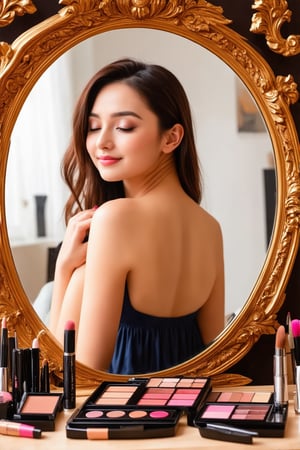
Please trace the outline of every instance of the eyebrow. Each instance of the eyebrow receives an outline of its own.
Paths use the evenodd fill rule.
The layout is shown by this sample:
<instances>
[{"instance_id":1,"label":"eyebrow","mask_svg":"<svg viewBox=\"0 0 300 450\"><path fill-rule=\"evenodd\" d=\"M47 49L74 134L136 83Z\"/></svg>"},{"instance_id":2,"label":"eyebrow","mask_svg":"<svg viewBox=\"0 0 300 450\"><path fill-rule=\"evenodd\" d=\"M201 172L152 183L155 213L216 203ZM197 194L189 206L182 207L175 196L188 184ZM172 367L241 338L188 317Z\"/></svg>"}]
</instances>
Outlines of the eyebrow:
<instances>
[{"instance_id":1,"label":"eyebrow","mask_svg":"<svg viewBox=\"0 0 300 450\"><path fill-rule=\"evenodd\" d=\"M117 117L132 116L142 120L142 117L136 113L132 111L122 111L114 113L113 114L112 112L111 117ZM91 117L94 117L99 118L101 117L97 114L92 112L88 115Z\"/></svg>"}]
</instances>

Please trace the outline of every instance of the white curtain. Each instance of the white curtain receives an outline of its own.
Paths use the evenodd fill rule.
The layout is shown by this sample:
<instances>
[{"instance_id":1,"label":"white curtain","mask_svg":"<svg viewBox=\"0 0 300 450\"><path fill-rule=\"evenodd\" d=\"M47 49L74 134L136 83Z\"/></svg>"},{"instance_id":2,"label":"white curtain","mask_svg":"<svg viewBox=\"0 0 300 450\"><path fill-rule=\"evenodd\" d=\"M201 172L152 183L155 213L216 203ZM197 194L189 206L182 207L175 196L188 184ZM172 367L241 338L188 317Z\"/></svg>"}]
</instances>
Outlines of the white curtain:
<instances>
[{"instance_id":1,"label":"white curtain","mask_svg":"<svg viewBox=\"0 0 300 450\"><path fill-rule=\"evenodd\" d=\"M11 137L11 145L9 153L5 190L8 233L12 242L26 242L34 240L37 236L34 195L47 195L45 215L46 219L46 236L55 241L62 238L64 228L63 219L63 209L67 195L66 188L61 179L60 170L61 159L68 143L70 136L71 119L74 101L70 59L67 53L48 69L38 81L29 95L19 115Z\"/></svg>"}]
</instances>

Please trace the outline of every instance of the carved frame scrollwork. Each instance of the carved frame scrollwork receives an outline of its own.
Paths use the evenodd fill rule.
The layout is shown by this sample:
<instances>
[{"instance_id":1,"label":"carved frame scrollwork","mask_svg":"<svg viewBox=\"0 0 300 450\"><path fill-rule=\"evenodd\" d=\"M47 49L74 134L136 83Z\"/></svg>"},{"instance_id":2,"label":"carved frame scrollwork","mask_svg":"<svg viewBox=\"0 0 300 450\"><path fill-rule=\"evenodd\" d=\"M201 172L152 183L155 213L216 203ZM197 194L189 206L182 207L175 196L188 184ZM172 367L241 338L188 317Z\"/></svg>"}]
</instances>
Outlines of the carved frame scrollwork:
<instances>
[{"instance_id":1,"label":"carved frame scrollwork","mask_svg":"<svg viewBox=\"0 0 300 450\"><path fill-rule=\"evenodd\" d=\"M43 72L64 52L88 37L111 30L125 28L151 28L173 33L188 39L208 49L228 64L248 87L262 113L273 143L277 178L277 208L273 234L265 262L249 297L239 315L209 347L189 361L159 373L163 375L183 374L187 376L199 375L212 377L215 384L220 383L242 384L250 380L237 375L224 373L245 355L262 334L273 334L277 326L276 315L284 300L284 291L298 247L300 211L299 198L300 193L298 140L289 105L298 99L297 87L291 75L275 77L267 63L250 45L228 26L231 21L224 17L222 9L202 0L137 1L131 0L61 0L62 9L58 13L21 35L10 45L0 42L0 108L2 112L0 119L0 241L2 250L0 254L0 316L6 316L10 330L16 330L20 346L30 346L34 336L39 335L42 357L49 359L53 379L61 380L62 360L62 349L32 309L19 281L14 265L6 229L4 197L6 164L9 152L10 135L19 112L29 92ZM77 362L77 386L89 388L103 380L120 379L124 377L93 370Z\"/></svg>"},{"instance_id":2,"label":"carved frame scrollwork","mask_svg":"<svg viewBox=\"0 0 300 450\"><path fill-rule=\"evenodd\" d=\"M7 26L13 22L16 16L21 16L25 14L34 14L37 10L35 6L31 0L2 0L0 7L0 28L6 26Z\"/></svg>"},{"instance_id":3,"label":"carved frame scrollwork","mask_svg":"<svg viewBox=\"0 0 300 450\"><path fill-rule=\"evenodd\" d=\"M296 35L292 34L285 38L281 35L281 29L284 23L288 23L291 21L292 11L288 9L288 2L285 0L255 0L252 8L259 12L254 13L252 17L252 23L250 29L251 32L258 34L265 34L266 42L269 48L276 53L286 56L294 56L300 53L300 35Z\"/></svg>"}]
</instances>

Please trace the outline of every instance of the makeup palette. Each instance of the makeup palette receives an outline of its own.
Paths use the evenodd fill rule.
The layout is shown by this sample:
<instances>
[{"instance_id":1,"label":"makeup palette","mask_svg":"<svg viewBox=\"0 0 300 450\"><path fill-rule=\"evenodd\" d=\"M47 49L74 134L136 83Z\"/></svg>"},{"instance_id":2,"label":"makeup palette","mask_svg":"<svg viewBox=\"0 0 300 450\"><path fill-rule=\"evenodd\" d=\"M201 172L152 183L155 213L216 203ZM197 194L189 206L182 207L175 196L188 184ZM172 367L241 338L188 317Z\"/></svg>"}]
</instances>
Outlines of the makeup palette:
<instances>
[{"instance_id":1,"label":"makeup palette","mask_svg":"<svg viewBox=\"0 0 300 450\"><path fill-rule=\"evenodd\" d=\"M21 422L26 424L35 426L43 431L53 431L55 428L55 421L57 413L62 410L62 395L58 393L25 393L23 396L16 412L13 416L13 420L17 422Z\"/></svg>"},{"instance_id":2,"label":"makeup palette","mask_svg":"<svg viewBox=\"0 0 300 450\"><path fill-rule=\"evenodd\" d=\"M273 403L273 392L258 392L252 391L254 392L246 391L226 391L222 392L212 391L208 395L206 401L207 403L211 403L215 402L220 403L267 403L265 404Z\"/></svg>"},{"instance_id":3,"label":"makeup palette","mask_svg":"<svg viewBox=\"0 0 300 450\"><path fill-rule=\"evenodd\" d=\"M257 432L259 436L270 437L283 437L287 414L287 405L280 409L276 408L273 402L273 394L266 392L241 392L234 391L232 392L211 392L197 414L194 421L195 426L200 428L204 425L215 423L252 430Z\"/></svg>"},{"instance_id":4,"label":"makeup palette","mask_svg":"<svg viewBox=\"0 0 300 450\"><path fill-rule=\"evenodd\" d=\"M86 407L74 412L66 426L66 435L70 438L93 439L127 439L154 437L169 437L175 435L177 425L181 414L179 410L148 408L136 408L124 406L125 407L112 407L108 408L104 407L92 408Z\"/></svg>"},{"instance_id":5,"label":"makeup palette","mask_svg":"<svg viewBox=\"0 0 300 450\"><path fill-rule=\"evenodd\" d=\"M109 430L129 427L137 430L136 436L128 432L130 438L137 437L145 437L150 433L149 437L158 437L174 435L178 420L183 413L187 413L188 424L193 425L195 414L211 389L210 379L198 377L193 378L177 377L159 377L150 379L134 378L124 382L104 382L93 392L80 409L75 412L69 420L66 428L68 437L75 437L88 438L85 430L103 428ZM123 433L115 431L114 436L121 434L123 439ZM111 433L107 438L112 438Z\"/></svg>"},{"instance_id":6,"label":"makeup palette","mask_svg":"<svg viewBox=\"0 0 300 450\"><path fill-rule=\"evenodd\" d=\"M99 386L89 399L89 403L96 405L114 406L115 405L126 405L142 407L171 408L178 409L187 413L188 424L193 426L193 420L196 412L203 401L211 389L210 378L194 377L155 377L148 379L139 378L129 380L127 383L104 383Z\"/></svg>"}]
</instances>

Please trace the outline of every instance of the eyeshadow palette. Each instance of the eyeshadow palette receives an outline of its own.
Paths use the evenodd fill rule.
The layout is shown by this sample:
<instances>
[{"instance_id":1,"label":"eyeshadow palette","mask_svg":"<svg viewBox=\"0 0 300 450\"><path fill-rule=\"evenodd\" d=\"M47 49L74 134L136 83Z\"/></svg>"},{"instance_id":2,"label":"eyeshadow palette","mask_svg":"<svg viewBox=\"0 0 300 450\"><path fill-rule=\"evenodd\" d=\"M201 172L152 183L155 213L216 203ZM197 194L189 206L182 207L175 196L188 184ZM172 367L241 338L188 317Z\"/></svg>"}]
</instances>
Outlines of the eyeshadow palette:
<instances>
[{"instance_id":1,"label":"eyeshadow palette","mask_svg":"<svg viewBox=\"0 0 300 450\"><path fill-rule=\"evenodd\" d=\"M104 429L109 430L109 437L104 438L112 438L112 430L114 430L114 437L124 438L124 434L117 430L119 426L131 438L136 437L159 437L173 435L180 416L186 412L189 425L194 425L193 421L196 414L211 389L210 379L198 377L193 378L181 377L158 377L149 379L143 378L133 378L125 382L104 382L92 393L79 410L74 413L68 422L66 429L68 437L87 438L87 430ZM128 432L130 427L132 433ZM97 436L102 432L98 431ZM132 432L136 429L137 433Z\"/></svg>"},{"instance_id":2,"label":"eyeshadow palette","mask_svg":"<svg viewBox=\"0 0 300 450\"><path fill-rule=\"evenodd\" d=\"M53 431L55 428L55 421L57 413L62 410L62 394L58 393L24 393L19 406L16 412L13 416L13 420L16 422L20 422L38 427L43 431Z\"/></svg>"},{"instance_id":3,"label":"eyeshadow palette","mask_svg":"<svg viewBox=\"0 0 300 450\"><path fill-rule=\"evenodd\" d=\"M85 407L75 411L66 424L66 435L68 438L87 439L136 439L162 437L167 437L174 436L176 432L176 428L181 414L179 410L149 408L123 407Z\"/></svg>"},{"instance_id":4,"label":"eyeshadow palette","mask_svg":"<svg viewBox=\"0 0 300 450\"><path fill-rule=\"evenodd\" d=\"M259 436L266 437L282 437L284 434L288 406L284 406L282 409L278 410L273 403L273 395L269 393L251 393L247 392L234 392L230 393L226 392L221 393L213 392L207 397L206 401L197 414L194 421L194 425L200 428L205 425L215 423L251 430L257 432Z\"/></svg>"},{"instance_id":5,"label":"eyeshadow palette","mask_svg":"<svg viewBox=\"0 0 300 450\"><path fill-rule=\"evenodd\" d=\"M273 403L273 392L238 391L226 391L222 392L212 391L208 395L206 401L207 403L211 403L215 402L220 403L220 402L225 403L223 402L236 403L267 403L265 404Z\"/></svg>"},{"instance_id":6,"label":"eyeshadow palette","mask_svg":"<svg viewBox=\"0 0 300 450\"><path fill-rule=\"evenodd\" d=\"M87 404L111 406L118 405L136 406L140 407L173 408L186 412L189 425L193 425L193 421L195 414L211 389L210 378L193 377L155 377L150 379L136 378L131 379L126 383L114 383L106 382L101 384L88 399Z\"/></svg>"}]
</instances>

